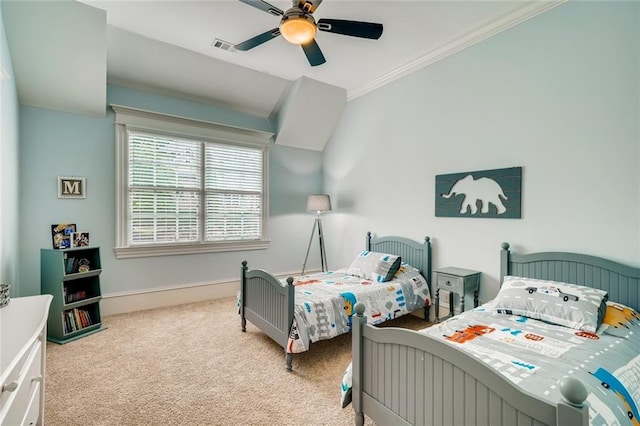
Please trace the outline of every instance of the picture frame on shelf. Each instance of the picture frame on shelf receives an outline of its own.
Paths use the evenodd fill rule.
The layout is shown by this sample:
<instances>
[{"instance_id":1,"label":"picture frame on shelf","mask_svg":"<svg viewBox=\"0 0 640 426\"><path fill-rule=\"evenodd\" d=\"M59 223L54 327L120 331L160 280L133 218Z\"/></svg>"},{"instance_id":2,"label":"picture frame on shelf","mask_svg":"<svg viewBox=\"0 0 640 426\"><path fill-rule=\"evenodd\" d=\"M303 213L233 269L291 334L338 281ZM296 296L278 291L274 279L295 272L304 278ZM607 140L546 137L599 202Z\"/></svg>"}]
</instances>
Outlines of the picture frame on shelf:
<instances>
[{"instance_id":1,"label":"picture frame on shelf","mask_svg":"<svg viewBox=\"0 0 640 426\"><path fill-rule=\"evenodd\" d=\"M71 247L71 236L76 230L76 224L52 224L51 227L52 244L54 249L66 249Z\"/></svg>"},{"instance_id":2,"label":"picture frame on shelf","mask_svg":"<svg viewBox=\"0 0 640 426\"><path fill-rule=\"evenodd\" d=\"M73 232L70 236L70 247L88 247L89 245L89 232Z\"/></svg>"}]
</instances>

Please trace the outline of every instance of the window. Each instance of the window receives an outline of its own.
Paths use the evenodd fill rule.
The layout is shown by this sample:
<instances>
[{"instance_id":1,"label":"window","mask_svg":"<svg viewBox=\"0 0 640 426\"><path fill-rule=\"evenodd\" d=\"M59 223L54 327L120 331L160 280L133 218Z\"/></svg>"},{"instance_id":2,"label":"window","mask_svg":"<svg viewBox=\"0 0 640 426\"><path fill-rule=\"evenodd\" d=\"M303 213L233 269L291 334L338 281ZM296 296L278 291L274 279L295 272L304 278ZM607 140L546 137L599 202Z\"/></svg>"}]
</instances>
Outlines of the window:
<instances>
[{"instance_id":1,"label":"window","mask_svg":"<svg viewBox=\"0 0 640 426\"><path fill-rule=\"evenodd\" d=\"M117 191L116 256L120 258L160 255L255 249L267 248L267 180L268 148L272 133L240 129L176 117L168 116L112 105L116 115Z\"/></svg>"}]
</instances>

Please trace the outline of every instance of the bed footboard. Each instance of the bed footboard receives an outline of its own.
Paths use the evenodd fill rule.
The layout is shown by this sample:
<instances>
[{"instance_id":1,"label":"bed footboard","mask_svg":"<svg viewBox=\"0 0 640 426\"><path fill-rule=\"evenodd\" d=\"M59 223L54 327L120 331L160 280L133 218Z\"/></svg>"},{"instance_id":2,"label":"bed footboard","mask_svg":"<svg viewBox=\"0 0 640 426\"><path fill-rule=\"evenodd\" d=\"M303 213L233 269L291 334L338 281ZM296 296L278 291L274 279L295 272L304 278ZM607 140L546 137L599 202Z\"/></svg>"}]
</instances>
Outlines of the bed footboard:
<instances>
[{"instance_id":1,"label":"bed footboard","mask_svg":"<svg viewBox=\"0 0 640 426\"><path fill-rule=\"evenodd\" d=\"M464 424L487 425L540 425L563 426L567 425L586 426L589 420L587 406L581 406L587 393L580 382L585 394L563 395L567 400L552 404L517 387L501 375L475 359L446 344L414 331L395 328L377 328L367 324L363 305L359 302L355 307L352 335L352 365L353 371L352 402L356 415L356 425L363 425L365 414L381 425L394 424L429 425Z\"/></svg>"},{"instance_id":2,"label":"bed footboard","mask_svg":"<svg viewBox=\"0 0 640 426\"><path fill-rule=\"evenodd\" d=\"M263 270L248 270L247 261L242 261L240 305L241 325L242 332L246 332L246 321L248 320L286 350L288 339L294 316L295 295L292 277L288 277L286 286L277 278ZM286 371L292 371L292 354L286 352Z\"/></svg>"}]
</instances>

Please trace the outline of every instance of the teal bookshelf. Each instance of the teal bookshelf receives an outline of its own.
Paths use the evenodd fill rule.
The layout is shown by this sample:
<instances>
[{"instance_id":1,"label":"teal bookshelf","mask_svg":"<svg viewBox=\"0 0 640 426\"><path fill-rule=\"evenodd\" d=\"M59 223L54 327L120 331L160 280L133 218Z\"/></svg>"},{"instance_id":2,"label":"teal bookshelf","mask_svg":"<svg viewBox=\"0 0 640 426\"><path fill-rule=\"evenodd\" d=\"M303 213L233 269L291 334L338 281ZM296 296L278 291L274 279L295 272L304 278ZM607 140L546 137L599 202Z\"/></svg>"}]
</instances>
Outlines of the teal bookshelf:
<instances>
[{"instance_id":1,"label":"teal bookshelf","mask_svg":"<svg viewBox=\"0 0 640 426\"><path fill-rule=\"evenodd\" d=\"M49 312L47 327L47 340L57 343L62 344L78 339L105 329L102 324L100 312L101 290L100 284L101 264L99 247L80 247L60 250L54 249L41 249L41 294L51 294L53 298Z\"/></svg>"}]
</instances>

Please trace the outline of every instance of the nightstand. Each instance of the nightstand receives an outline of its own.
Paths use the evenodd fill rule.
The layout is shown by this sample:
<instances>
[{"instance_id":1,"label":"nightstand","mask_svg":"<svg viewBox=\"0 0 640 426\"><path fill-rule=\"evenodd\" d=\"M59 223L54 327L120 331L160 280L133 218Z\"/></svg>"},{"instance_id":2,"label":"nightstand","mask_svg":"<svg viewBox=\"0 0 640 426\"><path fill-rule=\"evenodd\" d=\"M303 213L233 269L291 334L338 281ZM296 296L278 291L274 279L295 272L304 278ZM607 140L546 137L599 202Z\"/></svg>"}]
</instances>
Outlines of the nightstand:
<instances>
[{"instance_id":1,"label":"nightstand","mask_svg":"<svg viewBox=\"0 0 640 426\"><path fill-rule=\"evenodd\" d=\"M453 293L459 294L460 300L461 313L465 310L465 296L473 292L474 303L474 307L478 307L478 296L481 272L454 267L448 267L439 269L434 271L436 284L435 305L435 321L437 324L441 320L454 316L453 299ZM443 318L439 318L439 293L441 289L445 290L449 292L449 314Z\"/></svg>"}]
</instances>

